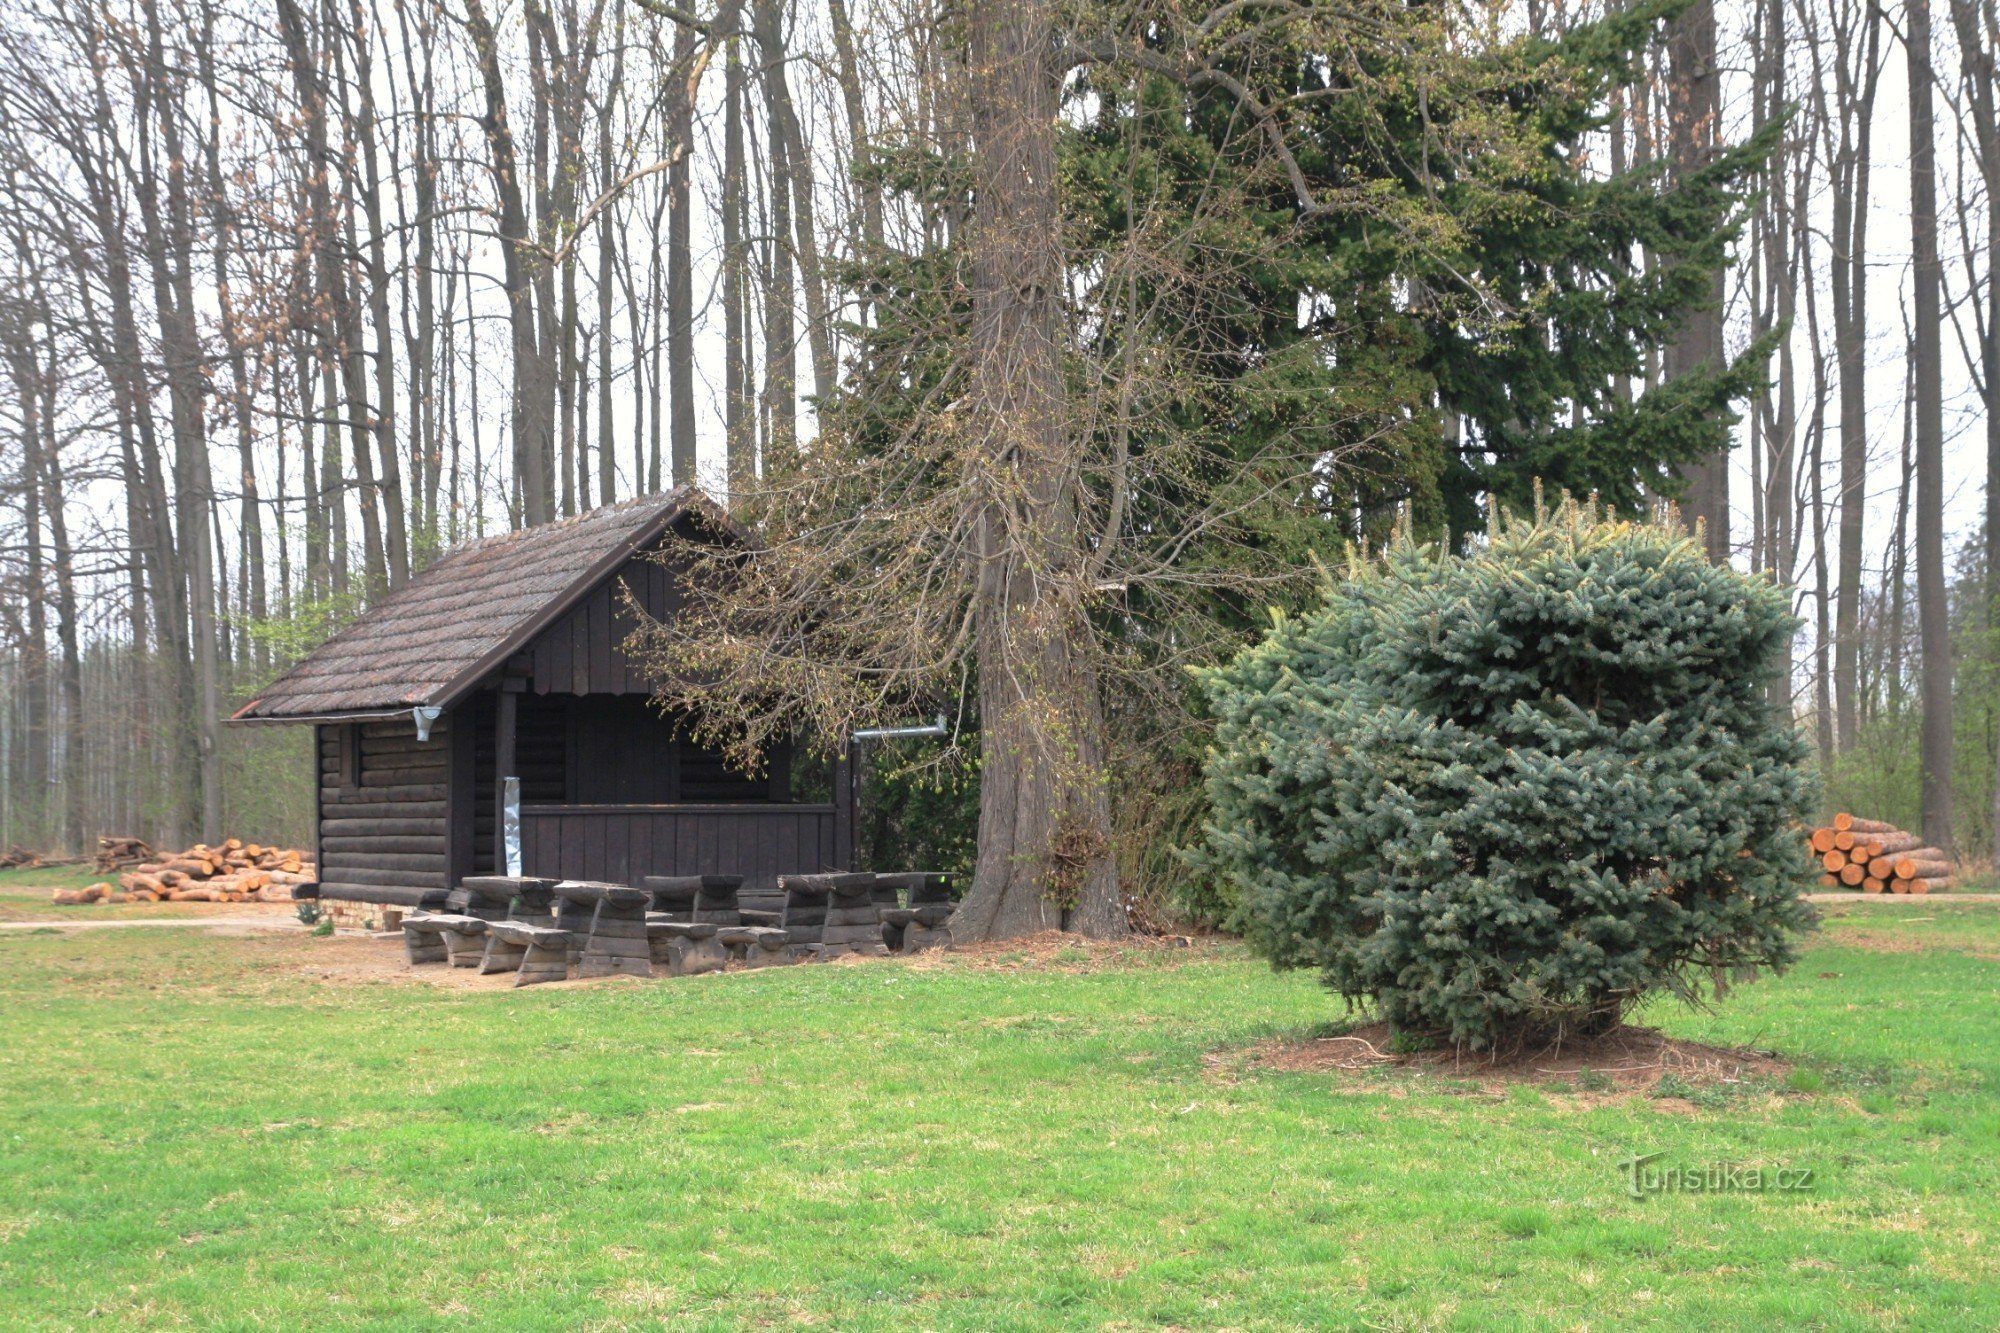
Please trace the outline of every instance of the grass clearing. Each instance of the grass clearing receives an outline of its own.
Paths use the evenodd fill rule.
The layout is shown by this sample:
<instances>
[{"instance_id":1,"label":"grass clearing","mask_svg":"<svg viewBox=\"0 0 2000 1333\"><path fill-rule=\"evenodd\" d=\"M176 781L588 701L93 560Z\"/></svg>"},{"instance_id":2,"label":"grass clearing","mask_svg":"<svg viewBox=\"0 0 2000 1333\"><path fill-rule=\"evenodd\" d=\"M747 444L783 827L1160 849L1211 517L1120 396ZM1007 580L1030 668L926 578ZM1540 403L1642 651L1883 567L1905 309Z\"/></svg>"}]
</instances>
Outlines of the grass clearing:
<instances>
[{"instance_id":1,"label":"grass clearing","mask_svg":"<svg viewBox=\"0 0 2000 1333\"><path fill-rule=\"evenodd\" d=\"M1746 1325L1989 1327L2000 1325L2000 907L1925 901L1921 911L1836 913L1793 974L1743 988L1715 1015L1644 1014L1676 1038L1781 1051L1791 1072L1744 1088L1633 1093L1567 1080L1501 1090L1425 1071L1303 1072L1242 1068L1241 1053L1276 1039L1306 1041L1341 1015L1310 977L1278 976L1231 945L1185 949L1013 948L964 957L494 991L411 979L393 942L150 931L0 933L0 1327L131 1326L714 1327L785 1321L854 1328ZM1623 1160L1657 1151L1660 1164L1810 1168L1810 1191L1628 1194Z\"/></svg>"}]
</instances>

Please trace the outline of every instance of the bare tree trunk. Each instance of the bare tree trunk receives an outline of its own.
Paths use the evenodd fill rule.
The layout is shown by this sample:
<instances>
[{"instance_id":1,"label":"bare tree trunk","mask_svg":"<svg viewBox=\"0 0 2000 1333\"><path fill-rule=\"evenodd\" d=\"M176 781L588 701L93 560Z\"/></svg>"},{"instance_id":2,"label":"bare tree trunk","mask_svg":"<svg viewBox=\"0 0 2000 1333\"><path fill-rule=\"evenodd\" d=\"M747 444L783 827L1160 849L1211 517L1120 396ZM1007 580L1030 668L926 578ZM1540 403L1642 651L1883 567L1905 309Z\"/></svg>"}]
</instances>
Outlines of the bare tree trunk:
<instances>
[{"instance_id":1,"label":"bare tree trunk","mask_svg":"<svg viewBox=\"0 0 2000 1333\"><path fill-rule=\"evenodd\" d=\"M765 365L762 417L765 422L765 470L785 466L795 459L797 446L797 410L795 288L792 227L792 163L784 126L779 88L782 77L783 49L774 5L768 0L756 0L752 12L761 50L760 83L764 97L767 130L765 141L769 178L768 270L764 286L763 334Z\"/></svg>"},{"instance_id":2,"label":"bare tree trunk","mask_svg":"<svg viewBox=\"0 0 2000 1333\"><path fill-rule=\"evenodd\" d=\"M1897 501L1889 562L1890 613L1889 617L1888 712L1900 722L1906 702L1906 660L1909 524L1914 475L1914 361L1906 356L1906 363L1899 462ZM1909 345L1907 312L1905 312L1906 349Z\"/></svg>"},{"instance_id":3,"label":"bare tree trunk","mask_svg":"<svg viewBox=\"0 0 2000 1333\"><path fill-rule=\"evenodd\" d=\"M1715 150L1720 118L1720 71L1717 58L1717 26L1713 0L1696 0L1671 23L1667 40L1671 62L1670 129L1672 159L1677 173L1689 173L1707 166ZM1723 274L1718 270L1702 307L1689 313L1677 340L1667 351L1664 369L1668 380L1704 369L1719 370L1725 365ZM1687 468L1689 516L1706 527L1706 551L1718 563L1727 561L1731 552L1728 450Z\"/></svg>"},{"instance_id":4,"label":"bare tree trunk","mask_svg":"<svg viewBox=\"0 0 2000 1333\"><path fill-rule=\"evenodd\" d=\"M209 131L205 143L206 184L215 221L213 258L220 331L231 368L232 412L236 423L239 497L240 595L247 598L246 612L255 620L262 621L268 614L260 498L255 465L256 432L249 358L243 332L239 329L229 269L234 223L221 166L222 113L213 60L213 7L203 5L204 24L209 33L197 48L197 63L209 111ZM260 640L258 656L261 663L264 655Z\"/></svg>"},{"instance_id":5,"label":"bare tree trunk","mask_svg":"<svg viewBox=\"0 0 2000 1333\"><path fill-rule=\"evenodd\" d=\"M972 374L968 415L983 440L975 480L980 564L975 592L982 755L978 860L973 883L953 922L954 937L971 940L1008 937L1057 926L1106 937L1124 932L1104 773L1103 720L1078 579L1073 483L1074 451L1065 423L1061 333L1063 258L1056 174L1057 78L1050 66L1052 13L1046 0L987 0L971 10L969 87L973 127Z\"/></svg>"},{"instance_id":6,"label":"bare tree trunk","mask_svg":"<svg viewBox=\"0 0 2000 1333\"><path fill-rule=\"evenodd\" d=\"M136 119L142 177L137 194L142 232L154 278L156 311L175 440L175 502L180 549L185 563L196 691L188 711L198 756L194 797L203 839L221 838L222 792L219 744L220 691L215 571L208 531L212 491L204 403L203 353L194 311L192 215L186 176L189 159L178 120L184 97L166 85L170 68L155 0L144 0L146 53L139 86L144 90ZM155 164L154 133L158 133L164 172ZM165 210L160 209L159 186L164 182Z\"/></svg>"},{"instance_id":7,"label":"bare tree trunk","mask_svg":"<svg viewBox=\"0 0 2000 1333\"><path fill-rule=\"evenodd\" d=\"M724 112L724 161L722 178L723 302L725 309L725 420L726 470L732 496L738 494L757 475L747 342L747 261L744 236L746 184L744 141L745 90L739 36L740 0L732 0L717 20L717 34L726 44Z\"/></svg>"},{"instance_id":8,"label":"bare tree trunk","mask_svg":"<svg viewBox=\"0 0 2000 1333\"><path fill-rule=\"evenodd\" d=\"M357 189L367 228L368 307L375 333L374 398L371 426L377 454L376 475L386 533L387 580L393 587L409 578L408 512L401 472L400 447L396 426L395 335L390 313L390 281L385 252L386 229L382 207L382 186L378 157L370 29L359 0L351 0L357 105L353 131L360 174Z\"/></svg>"},{"instance_id":9,"label":"bare tree trunk","mask_svg":"<svg viewBox=\"0 0 2000 1333\"><path fill-rule=\"evenodd\" d=\"M499 229L513 343L514 381L510 413L516 481L521 493L522 521L527 525L546 523L553 517L549 482L553 464L551 429L543 404L550 399L548 360L540 341L535 298L536 273L541 266L533 259L516 145L510 124L496 38L480 0L466 0L467 23L485 87L486 109L481 122L491 156L491 174L500 206Z\"/></svg>"},{"instance_id":10,"label":"bare tree trunk","mask_svg":"<svg viewBox=\"0 0 2000 1333\"><path fill-rule=\"evenodd\" d=\"M1916 530L1919 630L1922 648L1922 796L1924 835L1929 844L1948 851L1953 847L1953 678L1948 600L1943 557L1944 484L1941 350L1941 265L1938 248L1930 0L1907 0L1905 38L1910 94L1913 355L1915 396Z\"/></svg>"},{"instance_id":11,"label":"bare tree trunk","mask_svg":"<svg viewBox=\"0 0 2000 1333\"><path fill-rule=\"evenodd\" d=\"M1972 302L1978 333L1979 386L1985 410L1987 467L1984 565L1988 623L2000 623L2000 220L1994 201L2000 197L2000 110L1996 109L1995 84L1999 82L2000 6L1993 0L1951 0L1951 12L1959 48L1964 99L1960 114L1970 122L1986 214L1985 311L1981 318L1976 301ZM1995 781L1992 808L1993 856L2000 863L2000 780ZM1973 234L1969 210L1961 203L1962 233ZM1968 254L1968 284L1976 284Z\"/></svg>"},{"instance_id":12,"label":"bare tree trunk","mask_svg":"<svg viewBox=\"0 0 2000 1333\"><path fill-rule=\"evenodd\" d=\"M848 125L850 150L856 169L865 166L870 158L871 144L867 121L866 106L850 17L845 0L829 0L829 15L837 63L836 69ZM882 197L880 187L868 181L859 187L862 237L869 255L879 253L884 241Z\"/></svg>"},{"instance_id":13,"label":"bare tree trunk","mask_svg":"<svg viewBox=\"0 0 2000 1333\"><path fill-rule=\"evenodd\" d=\"M1855 745L1863 539L1868 445L1866 379L1869 188L1872 163L1872 119L1880 68L1881 11L1872 3L1835 15L1834 102L1830 108L1817 88L1829 146L1831 232L1830 283L1840 401L1839 576L1835 659L1836 743L1843 752ZM1845 17L1866 26L1858 33L1841 20Z\"/></svg>"},{"instance_id":14,"label":"bare tree trunk","mask_svg":"<svg viewBox=\"0 0 2000 1333\"><path fill-rule=\"evenodd\" d=\"M614 408L612 395L613 305L616 227L608 217L598 228L599 262L596 284L597 310L597 387L599 403L598 451L599 470L598 503L613 503L616 491L616 455L614 447ZM615 31L613 68L598 119L598 189L609 190L617 174L612 145L613 109L618 106L623 90L625 30L623 4L619 5ZM635 494L641 489L635 476Z\"/></svg>"},{"instance_id":15,"label":"bare tree trunk","mask_svg":"<svg viewBox=\"0 0 2000 1333\"><path fill-rule=\"evenodd\" d=\"M695 483L697 458L693 341L694 333L693 265L691 245L692 202L690 155L683 153L670 169L668 187L668 234L664 334L667 361L670 479L675 486ZM671 108L674 143L690 143L693 130L693 100L684 80L677 83ZM684 70L694 58L694 33L683 24L676 27L674 68ZM654 358L656 419L657 423L659 362L657 351ZM658 449L656 441L654 470L655 490L658 486ZM725 266L734 262L733 251L725 251ZM728 390L733 396L737 387L731 379ZM725 198L725 215L731 206Z\"/></svg>"}]
</instances>

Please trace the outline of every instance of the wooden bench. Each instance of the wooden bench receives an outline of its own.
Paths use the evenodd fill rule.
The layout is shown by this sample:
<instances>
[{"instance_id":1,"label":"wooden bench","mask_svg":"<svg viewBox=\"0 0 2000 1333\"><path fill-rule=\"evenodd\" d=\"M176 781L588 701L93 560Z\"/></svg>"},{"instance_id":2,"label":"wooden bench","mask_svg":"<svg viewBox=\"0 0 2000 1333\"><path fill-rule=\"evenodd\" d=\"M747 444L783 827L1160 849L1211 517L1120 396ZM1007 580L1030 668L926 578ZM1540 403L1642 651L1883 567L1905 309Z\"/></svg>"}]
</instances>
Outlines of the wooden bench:
<instances>
[{"instance_id":1,"label":"wooden bench","mask_svg":"<svg viewBox=\"0 0 2000 1333\"><path fill-rule=\"evenodd\" d=\"M406 951L406 960L411 967L449 962L449 952L441 926L434 927L429 924L431 917L425 915L405 917L401 924Z\"/></svg>"},{"instance_id":2,"label":"wooden bench","mask_svg":"<svg viewBox=\"0 0 2000 1333\"><path fill-rule=\"evenodd\" d=\"M653 897L647 890L606 882L562 881L554 887L555 896L567 906L560 925L571 933L570 962L574 974L579 977L622 975L650 976L651 964L646 925L646 910Z\"/></svg>"},{"instance_id":3,"label":"wooden bench","mask_svg":"<svg viewBox=\"0 0 2000 1333\"><path fill-rule=\"evenodd\" d=\"M882 883L878 874L859 873L824 876L829 895L821 940L826 958L833 958L848 953L879 955L889 953L880 912L886 907L895 907L897 902L895 887Z\"/></svg>"},{"instance_id":4,"label":"wooden bench","mask_svg":"<svg viewBox=\"0 0 2000 1333\"><path fill-rule=\"evenodd\" d=\"M477 917L453 914L430 914L405 918L403 924L406 955L412 965L425 962L448 961L454 967L479 967L485 948L485 936L490 923Z\"/></svg>"},{"instance_id":5,"label":"wooden bench","mask_svg":"<svg viewBox=\"0 0 2000 1333\"><path fill-rule=\"evenodd\" d=\"M511 921L491 923L489 931L520 952L521 960L516 971L514 983L516 987L566 979L569 974L570 933L556 928Z\"/></svg>"},{"instance_id":6,"label":"wooden bench","mask_svg":"<svg viewBox=\"0 0 2000 1333\"><path fill-rule=\"evenodd\" d=\"M955 909L955 904L943 903L918 906L880 909L885 931L893 951L911 955L929 949L950 947L952 940L947 924Z\"/></svg>"},{"instance_id":7,"label":"wooden bench","mask_svg":"<svg viewBox=\"0 0 2000 1333\"><path fill-rule=\"evenodd\" d=\"M741 925L739 895L744 877L739 875L695 875L667 877L651 876L643 878L643 886L651 896L650 910L674 920L702 922L723 926Z\"/></svg>"},{"instance_id":8,"label":"wooden bench","mask_svg":"<svg viewBox=\"0 0 2000 1333\"><path fill-rule=\"evenodd\" d=\"M746 969L787 964L794 961L790 949L790 933L782 928L754 926L719 927L716 939L727 949L732 960L740 962Z\"/></svg>"},{"instance_id":9,"label":"wooden bench","mask_svg":"<svg viewBox=\"0 0 2000 1333\"><path fill-rule=\"evenodd\" d=\"M511 920L535 925L554 926L552 908L554 880L535 877L480 876L463 878L458 889L452 891L447 903L457 912L489 921ZM521 946L509 944L489 932L478 970L481 975L517 971L524 952Z\"/></svg>"},{"instance_id":10,"label":"wooden bench","mask_svg":"<svg viewBox=\"0 0 2000 1333\"><path fill-rule=\"evenodd\" d=\"M645 932L654 968L671 976L688 976L725 970L729 959L728 949L717 937L724 927L708 922L677 921L664 919L664 914L652 913L646 919Z\"/></svg>"},{"instance_id":11,"label":"wooden bench","mask_svg":"<svg viewBox=\"0 0 2000 1333\"><path fill-rule=\"evenodd\" d=\"M781 928L790 932L793 947L812 950L829 958L850 951L850 937L857 926L865 926L870 937L880 933L873 899L877 876L864 873L781 875L777 882L783 897Z\"/></svg>"}]
</instances>

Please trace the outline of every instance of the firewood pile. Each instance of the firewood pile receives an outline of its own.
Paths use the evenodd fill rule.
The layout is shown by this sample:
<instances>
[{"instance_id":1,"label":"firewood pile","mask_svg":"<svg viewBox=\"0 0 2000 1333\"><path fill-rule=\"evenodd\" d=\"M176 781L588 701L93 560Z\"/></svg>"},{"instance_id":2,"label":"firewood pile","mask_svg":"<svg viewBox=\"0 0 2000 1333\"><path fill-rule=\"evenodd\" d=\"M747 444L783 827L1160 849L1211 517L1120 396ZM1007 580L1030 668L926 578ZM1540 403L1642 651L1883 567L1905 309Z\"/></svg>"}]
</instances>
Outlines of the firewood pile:
<instances>
[{"instance_id":1,"label":"firewood pile","mask_svg":"<svg viewBox=\"0 0 2000 1333\"><path fill-rule=\"evenodd\" d=\"M117 873L156 859L153 848L141 838L111 835L99 838L94 867L101 874Z\"/></svg>"},{"instance_id":2,"label":"firewood pile","mask_svg":"<svg viewBox=\"0 0 2000 1333\"><path fill-rule=\"evenodd\" d=\"M8 847L0 852L0 869L29 868L38 868L46 863L38 853L17 844Z\"/></svg>"},{"instance_id":3,"label":"firewood pile","mask_svg":"<svg viewBox=\"0 0 2000 1333\"><path fill-rule=\"evenodd\" d=\"M1923 894L1951 888L1953 868L1944 851L1923 844L1923 839L1885 822L1863 819L1844 812L1834 815L1831 825L1811 830L1810 846L1822 869L1821 884L1829 888L1850 888L1870 893Z\"/></svg>"},{"instance_id":4,"label":"firewood pile","mask_svg":"<svg viewBox=\"0 0 2000 1333\"><path fill-rule=\"evenodd\" d=\"M132 868L118 876L116 887L106 881L78 890L55 890L53 902L66 905L114 902L192 901L229 903L242 902L290 901L293 887L317 882L317 871L308 854L295 849L269 847L232 838L215 847L200 843L186 850L157 857L137 838L101 838L98 862L100 870L114 869L135 846L145 850L148 859L130 863Z\"/></svg>"}]
</instances>

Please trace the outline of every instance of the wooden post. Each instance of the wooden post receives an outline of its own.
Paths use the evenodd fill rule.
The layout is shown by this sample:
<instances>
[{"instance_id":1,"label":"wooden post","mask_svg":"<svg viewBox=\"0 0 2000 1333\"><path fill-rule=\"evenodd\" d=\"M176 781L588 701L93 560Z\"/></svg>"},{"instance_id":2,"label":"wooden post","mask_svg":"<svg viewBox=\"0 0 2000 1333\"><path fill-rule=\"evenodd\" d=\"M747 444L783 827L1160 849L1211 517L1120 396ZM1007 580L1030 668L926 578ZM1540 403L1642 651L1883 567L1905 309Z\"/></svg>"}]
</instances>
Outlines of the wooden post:
<instances>
[{"instance_id":1,"label":"wooden post","mask_svg":"<svg viewBox=\"0 0 2000 1333\"><path fill-rule=\"evenodd\" d=\"M843 743L835 759L833 775L833 798L835 809L835 850L836 870L852 872L854 860L854 795L852 749L851 743Z\"/></svg>"},{"instance_id":2,"label":"wooden post","mask_svg":"<svg viewBox=\"0 0 2000 1333\"><path fill-rule=\"evenodd\" d=\"M791 774L793 743L788 739L772 746L767 757L768 775L768 799L773 803L788 803L792 802Z\"/></svg>"},{"instance_id":3,"label":"wooden post","mask_svg":"<svg viewBox=\"0 0 2000 1333\"><path fill-rule=\"evenodd\" d=\"M455 888L465 879L475 874L476 774L476 738L469 707L462 711L455 709L443 714L433 726L433 736L442 725L448 754L446 819L448 887Z\"/></svg>"},{"instance_id":4,"label":"wooden post","mask_svg":"<svg viewBox=\"0 0 2000 1333\"><path fill-rule=\"evenodd\" d=\"M494 802L495 826L495 873L504 875L507 871L505 816L505 800L506 778L515 776L518 696L521 682L503 681L497 701Z\"/></svg>"}]
</instances>

